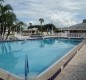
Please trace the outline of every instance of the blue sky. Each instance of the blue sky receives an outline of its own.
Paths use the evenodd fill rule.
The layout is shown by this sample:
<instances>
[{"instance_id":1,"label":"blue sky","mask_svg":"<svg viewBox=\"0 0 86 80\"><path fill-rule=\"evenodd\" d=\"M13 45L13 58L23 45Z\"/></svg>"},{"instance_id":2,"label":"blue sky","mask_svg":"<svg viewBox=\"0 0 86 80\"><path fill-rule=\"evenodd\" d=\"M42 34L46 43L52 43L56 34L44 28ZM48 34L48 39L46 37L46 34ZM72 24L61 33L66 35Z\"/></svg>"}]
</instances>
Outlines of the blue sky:
<instances>
[{"instance_id":1,"label":"blue sky","mask_svg":"<svg viewBox=\"0 0 86 80\"><path fill-rule=\"evenodd\" d=\"M8 0L4 1L8 4L9 4L13 7L14 11L17 16L18 19L25 22L25 24L26 22L28 26L31 21L33 25L37 24L41 24L39 22L39 18L42 18L40 17L44 18L44 22L45 20L44 24L49 23L53 23L53 24L57 26L55 27L68 27L68 26L76 24L82 22L82 20L86 18L86 0Z\"/></svg>"}]
</instances>

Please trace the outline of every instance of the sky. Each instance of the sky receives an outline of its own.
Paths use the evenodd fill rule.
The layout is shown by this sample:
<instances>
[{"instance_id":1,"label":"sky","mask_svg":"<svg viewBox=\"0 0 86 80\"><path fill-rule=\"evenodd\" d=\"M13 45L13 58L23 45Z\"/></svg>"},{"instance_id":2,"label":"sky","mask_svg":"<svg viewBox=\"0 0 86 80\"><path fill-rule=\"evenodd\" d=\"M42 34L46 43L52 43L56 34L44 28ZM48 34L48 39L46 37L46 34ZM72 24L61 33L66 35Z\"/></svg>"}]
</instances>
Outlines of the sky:
<instances>
[{"instance_id":1,"label":"sky","mask_svg":"<svg viewBox=\"0 0 86 80\"><path fill-rule=\"evenodd\" d=\"M18 19L21 21L25 22L28 26L30 22L34 25L38 24L38 25L40 24L39 19L39 18L43 18L44 19L44 23L43 24L53 23L57 28L60 27L58 28L63 27L69 27L69 26L77 24L82 22L83 19L86 19L86 0L4 0L6 4L10 4L13 8L14 9L14 13L16 14Z\"/></svg>"}]
</instances>

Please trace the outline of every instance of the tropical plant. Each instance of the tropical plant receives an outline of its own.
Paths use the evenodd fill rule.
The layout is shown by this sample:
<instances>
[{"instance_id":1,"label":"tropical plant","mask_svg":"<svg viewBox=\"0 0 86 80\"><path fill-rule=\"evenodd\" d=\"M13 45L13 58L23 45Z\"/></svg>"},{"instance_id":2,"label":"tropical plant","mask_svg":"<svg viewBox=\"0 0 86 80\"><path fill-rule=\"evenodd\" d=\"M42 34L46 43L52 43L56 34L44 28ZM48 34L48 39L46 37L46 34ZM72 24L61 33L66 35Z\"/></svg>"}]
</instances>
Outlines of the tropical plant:
<instances>
[{"instance_id":1,"label":"tropical plant","mask_svg":"<svg viewBox=\"0 0 86 80\"><path fill-rule=\"evenodd\" d=\"M6 39L7 39L10 33L11 32L13 27L14 27L14 23L16 20L16 15L12 12L7 12L6 17L7 21L6 19L6 24L8 31Z\"/></svg>"},{"instance_id":2,"label":"tropical plant","mask_svg":"<svg viewBox=\"0 0 86 80\"><path fill-rule=\"evenodd\" d=\"M31 21L29 24L30 28L32 25Z\"/></svg>"},{"instance_id":3,"label":"tropical plant","mask_svg":"<svg viewBox=\"0 0 86 80\"><path fill-rule=\"evenodd\" d=\"M42 25L42 31L45 32L53 30L52 29L52 27L54 32L58 32L58 28L55 28L57 27L53 24L44 24L46 25ZM39 31L41 31L40 25L31 25L33 26L28 26L27 30L28 29L33 28L38 28Z\"/></svg>"},{"instance_id":4,"label":"tropical plant","mask_svg":"<svg viewBox=\"0 0 86 80\"><path fill-rule=\"evenodd\" d=\"M24 22L20 21L18 21L17 26L17 33L18 31L21 35L21 31L23 30L23 26L24 28L26 25Z\"/></svg>"},{"instance_id":5,"label":"tropical plant","mask_svg":"<svg viewBox=\"0 0 86 80\"><path fill-rule=\"evenodd\" d=\"M6 30L7 25L7 21L10 20L6 17L9 15L8 13L14 10L12 8L9 4L4 5L0 4L0 16L1 28L1 34L3 39L4 39L4 35Z\"/></svg>"},{"instance_id":6,"label":"tropical plant","mask_svg":"<svg viewBox=\"0 0 86 80\"><path fill-rule=\"evenodd\" d=\"M44 19L42 18L39 19L41 28L41 34L42 32L42 24L44 21Z\"/></svg>"},{"instance_id":7,"label":"tropical plant","mask_svg":"<svg viewBox=\"0 0 86 80\"><path fill-rule=\"evenodd\" d=\"M8 32L6 38L7 39L11 31L12 31L12 34L15 30L17 32L23 30L23 26L26 26L24 22L23 24L23 22L18 20L16 17L15 13L13 12L13 8L8 4L4 5L6 4L3 5L4 0L0 0L0 33L2 37L3 40L4 38L4 36L7 29Z\"/></svg>"}]
</instances>

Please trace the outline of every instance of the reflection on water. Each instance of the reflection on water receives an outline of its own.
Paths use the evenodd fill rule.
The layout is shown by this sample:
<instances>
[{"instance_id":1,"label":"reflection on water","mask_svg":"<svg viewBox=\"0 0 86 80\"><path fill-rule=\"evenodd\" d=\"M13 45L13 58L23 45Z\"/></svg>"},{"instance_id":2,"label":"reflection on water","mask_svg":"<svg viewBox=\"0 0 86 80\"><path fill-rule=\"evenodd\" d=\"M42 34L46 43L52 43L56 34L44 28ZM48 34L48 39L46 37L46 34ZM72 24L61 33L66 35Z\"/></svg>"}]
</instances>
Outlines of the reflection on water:
<instances>
[{"instance_id":1,"label":"reflection on water","mask_svg":"<svg viewBox=\"0 0 86 80\"><path fill-rule=\"evenodd\" d=\"M55 43L55 39L51 38L52 39L44 39L39 41L40 43L39 47L40 46L42 48L46 45L51 45Z\"/></svg>"},{"instance_id":2,"label":"reflection on water","mask_svg":"<svg viewBox=\"0 0 86 80\"><path fill-rule=\"evenodd\" d=\"M10 70L9 71L13 72L13 68L14 70L17 63L19 56L16 56L12 53L17 52L21 51L19 50L12 50L12 47L10 43L5 43L7 42L4 43L0 43L0 67L6 70Z\"/></svg>"},{"instance_id":3,"label":"reflection on water","mask_svg":"<svg viewBox=\"0 0 86 80\"><path fill-rule=\"evenodd\" d=\"M77 44L79 42L83 39L79 40L75 39L56 39L58 38L54 39L56 38L52 38L50 39L44 39L39 41L40 44L38 45L42 48L46 46L44 45L51 45L51 46L56 42L57 42L62 45L61 43L65 43L69 45L70 44L74 44L72 43ZM76 43L76 42L77 42L77 43Z\"/></svg>"}]
</instances>

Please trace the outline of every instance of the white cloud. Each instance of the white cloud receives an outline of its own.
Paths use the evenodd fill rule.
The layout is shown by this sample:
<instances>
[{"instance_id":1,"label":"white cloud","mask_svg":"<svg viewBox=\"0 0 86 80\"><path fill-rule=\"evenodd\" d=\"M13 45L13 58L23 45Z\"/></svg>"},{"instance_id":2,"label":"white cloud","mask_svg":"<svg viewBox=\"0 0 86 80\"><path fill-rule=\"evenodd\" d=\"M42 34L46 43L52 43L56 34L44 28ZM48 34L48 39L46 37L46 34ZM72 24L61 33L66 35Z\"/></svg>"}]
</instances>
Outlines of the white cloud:
<instances>
[{"instance_id":1,"label":"white cloud","mask_svg":"<svg viewBox=\"0 0 86 80\"><path fill-rule=\"evenodd\" d=\"M43 17L45 21L45 23L49 23L49 22L53 23L58 27L68 26L79 23L83 18L86 18L86 1L84 0L45 0L47 1L39 0L6 0L6 4L7 3L11 4L14 9L14 11L19 19L27 23L28 22L32 21L34 25L35 24L39 24L38 18L39 19L41 17Z\"/></svg>"},{"instance_id":2,"label":"white cloud","mask_svg":"<svg viewBox=\"0 0 86 80\"><path fill-rule=\"evenodd\" d=\"M77 23L74 19L74 17L78 14L73 14L73 15L69 12L60 11L56 11L58 12L51 15L51 22L55 23L53 24L58 24L58 26L63 26L61 27L66 26L68 26L66 27L73 25Z\"/></svg>"}]
</instances>

